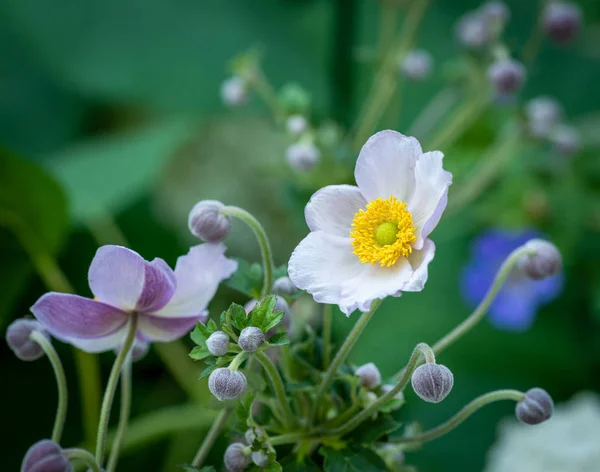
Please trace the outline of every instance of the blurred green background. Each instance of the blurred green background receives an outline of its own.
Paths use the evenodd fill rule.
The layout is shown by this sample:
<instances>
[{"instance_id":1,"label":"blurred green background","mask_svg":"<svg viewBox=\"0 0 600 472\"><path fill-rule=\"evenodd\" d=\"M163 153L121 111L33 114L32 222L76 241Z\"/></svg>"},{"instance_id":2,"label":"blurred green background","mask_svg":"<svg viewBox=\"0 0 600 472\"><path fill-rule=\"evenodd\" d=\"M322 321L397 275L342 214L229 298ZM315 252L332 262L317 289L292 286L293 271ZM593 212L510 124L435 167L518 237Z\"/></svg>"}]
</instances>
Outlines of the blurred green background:
<instances>
[{"instance_id":1,"label":"blurred green background","mask_svg":"<svg viewBox=\"0 0 600 472\"><path fill-rule=\"evenodd\" d=\"M5 0L0 3L0 200L2 209L25 214L41 244L55 256L79 294L88 296L87 268L98 245L89 229L111 236L105 215L112 215L133 248L147 258L161 257L171 264L195 242L187 231L187 214L194 203L204 197L242 206L260 218L271 236L277 264L284 264L295 245L306 233L301 204L310 196L297 188L284 159L286 138L275 128L266 108L255 100L242 110L228 111L221 105L219 89L234 55L257 46L264 52L264 73L276 88L293 80L311 93L313 120L332 118L344 127L353 123L374 73L370 63L360 60L362 50L377 43L378 0L53 0ZM433 342L470 313L459 292L459 274L468 257L469 242L481 229L491 226L537 226L548 233L565 254L566 289L558 301L541 311L532 330L520 334L497 331L485 322L442 357L455 374L455 389L442 405L423 404L410 391L403 417L420 419L428 428L444 420L472 398L491 389L545 387L558 402L583 389L600 390L600 161L598 157L600 117L600 2L580 2L585 14L585 30L571 47L558 47L545 42L530 72L522 98L551 94L563 104L570 121L579 125L585 148L557 177L534 182L548 207L542 219L531 217L526 197L534 181L523 176L518 162L483 201L444 220L432 236L438 247L425 291L386 301L352 355L355 363L374 361L387 376L401 367L418 341ZM49 435L56 402L53 375L45 360L22 364L0 343L3 413L2 470L16 470L29 444ZM444 65L460 53L452 29L457 17L480 3L472 0L433 0L418 36L417 46L430 50L437 64L429 81L406 86L400 116L385 119L402 133L445 82ZM502 404L486 408L453 433L407 457L424 472L451 470L481 471L499 419L511 414L513 405ZM20 316L46 291L13 231L1 226L0 231L0 329ZM211 419L208 413L203 424L125 453L120 470L176 471L173 465L189 461ZM185 401L186 394L154 351L134 368L134 417ZM458 174L469 168L490 142L509 111L492 108L446 153L446 165ZM537 2L507 1L513 13L505 37L508 47L520 50L535 23ZM69 372L71 401L64 445L75 445L82 440L72 350L55 342ZM228 242L229 254L257 261L258 251L246 228L236 224ZM225 286L211 305L213 315L232 301L247 301ZM354 321L338 313L334 321L338 340ZM545 159L543 150L526 148L518 159ZM190 380L193 385L200 368L183 358ZM112 354L101 355L104 375L109 371ZM217 463L226 441L210 456Z\"/></svg>"}]
</instances>

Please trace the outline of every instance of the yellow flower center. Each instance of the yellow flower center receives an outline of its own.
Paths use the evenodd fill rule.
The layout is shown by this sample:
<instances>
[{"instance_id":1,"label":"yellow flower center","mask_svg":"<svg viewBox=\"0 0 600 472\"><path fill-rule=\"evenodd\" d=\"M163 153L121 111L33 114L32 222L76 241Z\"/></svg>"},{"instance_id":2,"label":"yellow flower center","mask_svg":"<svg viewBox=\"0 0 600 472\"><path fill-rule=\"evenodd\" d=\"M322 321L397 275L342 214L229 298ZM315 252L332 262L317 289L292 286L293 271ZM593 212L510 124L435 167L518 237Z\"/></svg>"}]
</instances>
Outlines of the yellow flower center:
<instances>
[{"instance_id":1,"label":"yellow flower center","mask_svg":"<svg viewBox=\"0 0 600 472\"><path fill-rule=\"evenodd\" d=\"M378 198L368 203L365 210L361 209L354 216L351 235L354 252L362 263L380 264L385 267L394 265L400 257L407 257L412 251L412 243L416 242L415 229L411 214L406 208L406 203L398 201L393 195L388 199Z\"/></svg>"}]
</instances>

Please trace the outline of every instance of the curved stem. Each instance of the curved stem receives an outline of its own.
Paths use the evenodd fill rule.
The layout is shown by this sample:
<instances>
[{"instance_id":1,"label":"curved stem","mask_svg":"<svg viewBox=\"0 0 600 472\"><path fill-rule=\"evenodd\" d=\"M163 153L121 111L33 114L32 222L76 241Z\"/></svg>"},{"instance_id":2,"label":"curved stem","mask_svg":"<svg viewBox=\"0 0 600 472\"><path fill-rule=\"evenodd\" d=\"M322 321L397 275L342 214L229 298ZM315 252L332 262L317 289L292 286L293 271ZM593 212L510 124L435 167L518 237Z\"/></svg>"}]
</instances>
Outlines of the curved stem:
<instances>
[{"instance_id":1,"label":"curved stem","mask_svg":"<svg viewBox=\"0 0 600 472\"><path fill-rule=\"evenodd\" d=\"M352 431L363 422L371 417L381 407L393 399L396 395L404 390L408 383L415 368L417 367L420 356L428 358L433 355L431 348L424 343L420 343L415 348L412 353L402 377L394 388L379 398L367 408L363 410L344 424L333 430L325 432L327 435L341 437Z\"/></svg>"},{"instance_id":2,"label":"curved stem","mask_svg":"<svg viewBox=\"0 0 600 472\"><path fill-rule=\"evenodd\" d=\"M291 433L272 437L268 441L272 446L276 446L286 444L295 443L307 439L307 435L304 433ZM314 437L309 438L312 439L317 440L320 438Z\"/></svg>"},{"instance_id":3,"label":"curved stem","mask_svg":"<svg viewBox=\"0 0 600 472\"><path fill-rule=\"evenodd\" d=\"M137 328L138 320L138 313L132 313L126 338L116 358L111 371L105 392L102 404L96 442L96 448L95 457L97 462L101 467L103 459L106 442L107 430L110 416L110 412L112 405L117 385L123 365L133 345Z\"/></svg>"},{"instance_id":4,"label":"curved stem","mask_svg":"<svg viewBox=\"0 0 600 472\"><path fill-rule=\"evenodd\" d=\"M223 409L216 418L197 452L192 462L192 466L196 468L200 468L226 422L232 410L230 409Z\"/></svg>"},{"instance_id":5,"label":"curved stem","mask_svg":"<svg viewBox=\"0 0 600 472\"><path fill-rule=\"evenodd\" d=\"M325 393L332 383L335 375L338 369L347 357L376 311L381 304L383 300L376 300L372 302L370 310L361 314L361 316L355 324L337 353L327 371L325 376L322 381L317 392L313 405L311 417L311 422L314 421L317 411Z\"/></svg>"},{"instance_id":6,"label":"curved stem","mask_svg":"<svg viewBox=\"0 0 600 472\"><path fill-rule=\"evenodd\" d=\"M248 357L249 353L245 351L240 351L234 358L230 364L229 367L230 370L236 371L244 361Z\"/></svg>"},{"instance_id":7,"label":"curved stem","mask_svg":"<svg viewBox=\"0 0 600 472\"><path fill-rule=\"evenodd\" d=\"M233 206L228 206L221 210L223 214L235 217L240 219L246 223L251 228L255 235L259 244L263 261L264 279L261 295L261 299L270 294L272 290L274 265L269 240L267 235L263 227L253 215L241 208Z\"/></svg>"},{"instance_id":8,"label":"curved stem","mask_svg":"<svg viewBox=\"0 0 600 472\"><path fill-rule=\"evenodd\" d=\"M286 426L294 425L296 422L296 418L289 405L286 395L282 379L277 369L268 356L261 351L254 353L255 358L258 360L267 374L270 380L280 406Z\"/></svg>"},{"instance_id":9,"label":"curved stem","mask_svg":"<svg viewBox=\"0 0 600 472\"><path fill-rule=\"evenodd\" d=\"M497 390L499 391L490 392L475 399L468 404L449 420L437 427L414 436L408 437L394 438L390 439L391 442L402 443L420 443L430 441L442 436L453 430L481 408L493 402L505 400L512 400L516 402L520 402L525 398L525 394L516 390Z\"/></svg>"},{"instance_id":10,"label":"curved stem","mask_svg":"<svg viewBox=\"0 0 600 472\"><path fill-rule=\"evenodd\" d=\"M325 369L329 366L331 358L331 352L332 322L332 305L327 304L324 306L323 319L322 336L323 348L322 346L323 352L322 354L323 358L323 368Z\"/></svg>"},{"instance_id":11,"label":"curved stem","mask_svg":"<svg viewBox=\"0 0 600 472\"><path fill-rule=\"evenodd\" d=\"M102 472L100 467L92 454L88 451L83 449L76 448L64 449L63 452L69 460L79 460L83 462L90 468L92 472Z\"/></svg>"},{"instance_id":12,"label":"curved stem","mask_svg":"<svg viewBox=\"0 0 600 472\"><path fill-rule=\"evenodd\" d=\"M48 358L53 368L56 379L58 392L58 403L55 421L51 438L55 443L60 443L67 412L68 398L68 392L66 378L63 366L59 356L50 341L39 331L33 331L30 335L30 339L40 345Z\"/></svg>"},{"instance_id":13,"label":"curved stem","mask_svg":"<svg viewBox=\"0 0 600 472\"><path fill-rule=\"evenodd\" d=\"M120 412L119 421L116 434L110 452L106 472L114 472L117 464L120 452L121 446L127 430L129 420L131 405L132 364L131 356L128 356L123 366L120 381L121 385Z\"/></svg>"}]
</instances>

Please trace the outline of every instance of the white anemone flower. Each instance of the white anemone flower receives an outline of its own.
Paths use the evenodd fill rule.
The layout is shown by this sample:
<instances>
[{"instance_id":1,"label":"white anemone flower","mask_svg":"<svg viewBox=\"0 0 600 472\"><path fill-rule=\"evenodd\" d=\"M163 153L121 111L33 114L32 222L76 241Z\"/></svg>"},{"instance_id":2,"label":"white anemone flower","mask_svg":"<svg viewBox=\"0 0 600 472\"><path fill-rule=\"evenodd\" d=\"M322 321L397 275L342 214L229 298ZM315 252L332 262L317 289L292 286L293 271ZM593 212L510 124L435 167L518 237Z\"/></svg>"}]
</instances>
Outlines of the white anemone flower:
<instances>
[{"instance_id":1,"label":"white anemone flower","mask_svg":"<svg viewBox=\"0 0 600 472\"><path fill-rule=\"evenodd\" d=\"M452 181L452 175L443 169L443 154L438 151L423 153L418 140L387 129L371 137L363 147L356 163L355 178L358 186L334 185L322 188L312 196L305 210L306 221L311 231L293 252L288 267L289 275L296 286L310 293L318 303L337 304L347 316L355 310L368 311L373 301L388 296L400 296L403 291L422 291L428 276L428 265L434 257L435 245L428 237L439 221L446 206L448 189Z\"/></svg>"}]
</instances>

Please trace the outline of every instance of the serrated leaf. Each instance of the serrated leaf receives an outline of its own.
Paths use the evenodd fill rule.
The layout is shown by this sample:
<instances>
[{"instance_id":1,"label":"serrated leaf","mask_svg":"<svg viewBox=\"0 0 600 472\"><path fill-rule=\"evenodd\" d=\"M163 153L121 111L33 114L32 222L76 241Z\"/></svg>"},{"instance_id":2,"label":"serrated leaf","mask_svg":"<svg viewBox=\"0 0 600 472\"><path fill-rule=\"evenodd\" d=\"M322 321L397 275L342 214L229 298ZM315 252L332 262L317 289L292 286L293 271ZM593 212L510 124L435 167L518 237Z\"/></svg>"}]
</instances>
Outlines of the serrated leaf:
<instances>
[{"instance_id":1,"label":"serrated leaf","mask_svg":"<svg viewBox=\"0 0 600 472\"><path fill-rule=\"evenodd\" d=\"M380 438L395 431L401 427L402 423L395 421L391 415L379 415L376 419L364 422L361 427L356 429L351 436L353 441L359 444L370 444L376 441Z\"/></svg>"},{"instance_id":2,"label":"serrated leaf","mask_svg":"<svg viewBox=\"0 0 600 472\"><path fill-rule=\"evenodd\" d=\"M251 408L255 398L256 393L251 391L243 397L237 404L235 411L237 417L240 422L246 426L248 418L252 417L251 416Z\"/></svg>"},{"instance_id":3,"label":"serrated leaf","mask_svg":"<svg viewBox=\"0 0 600 472\"><path fill-rule=\"evenodd\" d=\"M266 332L275 327L280 323L283 318L284 314L283 312L278 312L272 316L270 320L266 325L263 330L264 331Z\"/></svg>"},{"instance_id":4,"label":"serrated leaf","mask_svg":"<svg viewBox=\"0 0 600 472\"><path fill-rule=\"evenodd\" d=\"M218 367L215 365L210 364L202 371L199 378L202 379L209 375Z\"/></svg>"},{"instance_id":5,"label":"serrated leaf","mask_svg":"<svg viewBox=\"0 0 600 472\"><path fill-rule=\"evenodd\" d=\"M197 346L192 349L188 356L194 360L201 360L206 358L212 355L205 346Z\"/></svg>"},{"instance_id":6,"label":"serrated leaf","mask_svg":"<svg viewBox=\"0 0 600 472\"><path fill-rule=\"evenodd\" d=\"M201 323L202 322L197 322L196 327L192 331L190 335L191 339L199 346L204 346L208 337L212 334L210 333L206 326Z\"/></svg>"},{"instance_id":7,"label":"serrated leaf","mask_svg":"<svg viewBox=\"0 0 600 472\"><path fill-rule=\"evenodd\" d=\"M255 305L250 314L250 317L252 321L252 326L258 327L260 329L264 332L268 331L265 328L269 321L276 303L276 296L268 296L263 300L259 304Z\"/></svg>"},{"instance_id":8,"label":"serrated leaf","mask_svg":"<svg viewBox=\"0 0 600 472\"><path fill-rule=\"evenodd\" d=\"M282 333L277 333L270 337L267 342L272 345L275 346L279 346L287 344L291 343L290 342L290 340L286 333L280 332Z\"/></svg>"},{"instance_id":9,"label":"serrated leaf","mask_svg":"<svg viewBox=\"0 0 600 472\"><path fill-rule=\"evenodd\" d=\"M241 331L243 329L249 325L250 321L249 317L246 313L245 309L240 305L233 303L229 306L227 317L231 320L234 327Z\"/></svg>"},{"instance_id":10,"label":"serrated leaf","mask_svg":"<svg viewBox=\"0 0 600 472\"><path fill-rule=\"evenodd\" d=\"M207 324L207 328L210 334L212 334L219 329L217 325L213 319L210 319Z\"/></svg>"}]
</instances>

